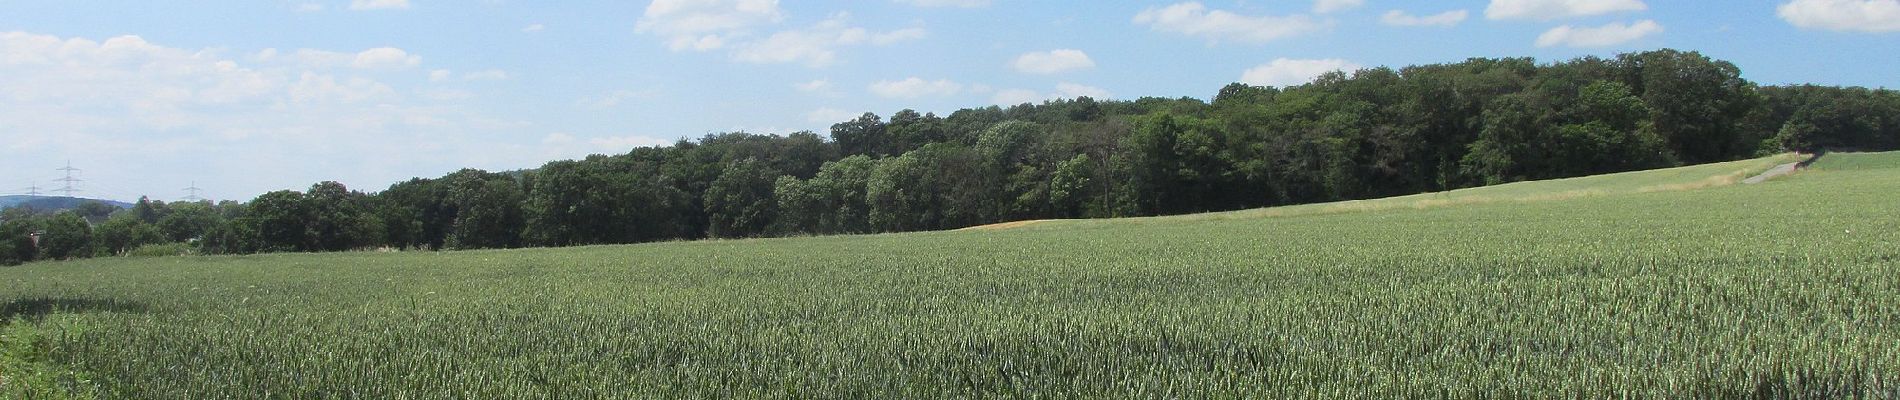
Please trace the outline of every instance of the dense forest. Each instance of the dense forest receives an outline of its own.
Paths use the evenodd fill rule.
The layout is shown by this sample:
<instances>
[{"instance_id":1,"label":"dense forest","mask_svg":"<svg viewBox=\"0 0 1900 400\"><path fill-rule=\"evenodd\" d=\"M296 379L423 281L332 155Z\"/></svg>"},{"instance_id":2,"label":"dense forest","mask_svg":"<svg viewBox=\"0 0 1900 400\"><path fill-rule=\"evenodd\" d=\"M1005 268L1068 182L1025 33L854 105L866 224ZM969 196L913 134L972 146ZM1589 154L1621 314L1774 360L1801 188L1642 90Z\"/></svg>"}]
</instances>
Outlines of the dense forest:
<instances>
[{"instance_id":1,"label":"dense forest","mask_svg":"<svg viewBox=\"0 0 1900 400\"><path fill-rule=\"evenodd\" d=\"M1382 197L1493 184L1723 161L1785 151L1900 149L1900 91L1802 85L1761 87L1741 78L1737 66L1692 52L1663 50L1543 64L1527 58L1473 59L1458 63L1329 73L1306 85L1281 88L1228 84L1209 101L1186 97L1109 101L1086 98L960 110L944 116L902 109L886 118L870 113L832 126L828 138L809 131L778 136L729 132L621 154L557 161L527 171L495 172L467 169L431 179L417 178L368 194L334 182L317 183L305 191L276 191L245 202L173 203L145 200L116 213L94 207L51 214L16 207L0 215L0 264L156 251L213 254L370 249L465 249L629 243L670 240L935 230L1022 219L1145 216Z\"/></svg>"}]
</instances>

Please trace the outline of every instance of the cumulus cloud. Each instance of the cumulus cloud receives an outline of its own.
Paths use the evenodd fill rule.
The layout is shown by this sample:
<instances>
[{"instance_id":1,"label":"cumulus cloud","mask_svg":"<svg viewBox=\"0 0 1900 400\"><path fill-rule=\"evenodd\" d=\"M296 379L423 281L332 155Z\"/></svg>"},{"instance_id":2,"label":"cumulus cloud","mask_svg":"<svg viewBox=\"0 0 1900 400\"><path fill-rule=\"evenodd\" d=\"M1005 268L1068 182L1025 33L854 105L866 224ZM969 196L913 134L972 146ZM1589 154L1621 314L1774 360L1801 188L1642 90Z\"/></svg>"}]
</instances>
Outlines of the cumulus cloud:
<instances>
[{"instance_id":1,"label":"cumulus cloud","mask_svg":"<svg viewBox=\"0 0 1900 400\"><path fill-rule=\"evenodd\" d=\"M1107 90L1102 88L1066 82L1057 83L1054 91L1046 93L1028 89L1006 89L997 91L991 98L991 103L996 105L1007 106L1022 104L1036 104L1044 101L1068 98L1090 97L1096 99L1107 99L1112 98L1113 94Z\"/></svg>"},{"instance_id":2,"label":"cumulus cloud","mask_svg":"<svg viewBox=\"0 0 1900 400\"><path fill-rule=\"evenodd\" d=\"M402 49L390 47L380 47L367 50L356 54L350 64L352 68L367 69L400 69L414 66L420 64L420 56L411 55Z\"/></svg>"},{"instance_id":3,"label":"cumulus cloud","mask_svg":"<svg viewBox=\"0 0 1900 400\"><path fill-rule=\"evenodd\" d=\"M1412 27L1452 27L1458 25L1468 18L1468 11L1458 10L1425 16L1416 16L1400 10L1391 10L1381 16L1381 23L1389 26Z\"/></svg>"},{"instance_id":4,"label":"cumulus cloud","mask_svg":"<svg viewBox=\"0 0 1900 400\"><path fill-rule=\"evenodd\" d=\"M1362 68L1359 64L1341 59L1297 59L1279 58L1267 63L1247 70L1243 72L1240 82L1251 85L1281 87L1301 85L1309 82L1325 73L1335 71L1344 71L1349 72Z\"/></svg>"},{"instance_id":5,"label":"cumulus cloud","mask_svg":"<svg viewBox=\"0 0 1900 400\"><path fill-rule=\"evenodd\" d=\"M349 10L372 10L395 9L409 9L410 5L408 0L352 0Z\"/></svg>"},{"instance_id":6,"label":"cumulus cloud","mask_svg":"<svg viewBox=\"0 0 1900 400\"><path fill-rule=\"evenodd\" d=\"M1664 29L1662 25L1652 20L1643 20L1633 24L1613 23L1595 27L1575 27L1567 25L1550 29L1538 37L1535 44L1539 47L1565 46L1570 47L1608 47L1626 43L1661 33Z\"/></svg>"},{"instance_id":7,"label":"cumulus cloud","mask_svg":"<svg viewBox=\"0 0 1900 400\"><path fill-rule=\"evenodd\" d=\"M1019 72L1035 74L1052 74L1083 69L1093 68L1096 64L1085 52L1073 49L1058 49L1044 52L1031 52L1020 55L1011 63L1012 67Z\"/></svg>"},{"instance_id":8,"label":"cumulus cloud","mask_svg":"<svg viewBox=\"0 0 1900 400\"><path fill-rule=\"evenodd\" d=\"M661 36L665 41L669 49L676 51L687 50L704 51L722 48L735 39L749 35L752 29L782 20L784 16L776 0L654 0L646 9L636 24L636 32Z\"/></svg>"},{"instance_id":9,"label":"cumulus cloud","mask_svg":"<svg viewBox=\"0 0 1900 400\"><path fill-rule=\"evenodd\" d=\"M731 45L733 59L743 62L768 64L781 63L799 63L815 68L827 67L838 63L837 51L845 47L865 45L888 45L923 38L928 33L921 28L908 28L885 32L875 32L848 24L850 14L840 12L810 27L780 31L762 39L745 41Z\"/></svg>"},{"instance_id":10,"label":"cumulus cloud","mask_svg":"<svg viewBox=\"0 0 1900 400\"><path fill-rule=\"evenodd\" d=\"M869 91L876 95L887 98L893 98L912 99L924 97L955 95L963 91L964 85L947 80L928 81L917 77L911 77L903 80L875 82L869 86Z\"/></svg>"},{"instance_id":11,"label":"cumulus cloud","mask_svg":"<svg viewBox=\"0 0 1900 400\"><path fill-rule=\"evenodd\" d=\"M1264 43L1326 29L1330 24L1305 15L1275 16L1247 16L1223 10L1211 10L1199 2L1185 2L1158 8L1149 8L1137 14L1133 19L1134 23L1149 26L1152 30L1208 38L1212 43L1225 40L1250 43Z\"/></svg>"},{"instance_id":12,"label":"cumulus cloud","mask_svg":"<svg viewBox=\"0 0 1900 400\"><path fill-rule=\"evenodd\" d=\"M911 27L892 31L875 33L871 39L871 43L879 45L887 45L907 41L921 39L927 37L927 29Z\"/></svg>"},{"instance_id":13,"label":"cumulus cloud","mask_svg":"<svg viewBox=\"0 0 1900 400\"><path fill-rule=\"evenodd\" d=\"M1494 20L1549 20L1599 15L1621 12L1642 11L1648 9L1644 0L1491 0L1485 11L1486 18Z\"/></svg>"},{"instance_id":14,"label":"cumulus cloud","mask_svg":"<svg viewBox=\"0 0 1900 400\"><path fill-rule=\"evenodd\" d=\"M1364 5L1365 0L1316 0L1313 9L1314 12L1324 14L1354 9Z\"/></svg>"},{"instance_id":15,"label":"cumulus cloud","mask_svg":"<svg viewBox=\"0 0 1900 400\"><path fill-rule=\"evenodd\" d=\"M0 170L25 170L59 157L82 155L92 182L117 182L126 192L91 194L120 198L149 194L161 197L174 193L175 182L194 178L233 198L247 198L268 190L298 188L322 180L341 180L366 189L412 176L448 171L460 166L501 165L481 163L482 149L503 146L494 132L519 129L522 123L485 116L456 103L470 94L428 93L404 89L404 82L380 81L381 75L350 67L360 53L309 50L324 61L314 66L292 53L267 49L249 53L220 49L185 49L150 42L136 35L97 39L5 31L0 34L0 122L8 132L34 132L25 139L0 143ZM420 82L422 75L406 76Z\"/></svg>"},{"instance_id":16,"label":"cumulus cloud","mask_svg":"<svg viewBox=\"0 0 1900 400\"><path fill-rule=\"evenodd\" d=\"M287 52L281 52L273 48L268 48L257 52L250 58L259 62L290 62L306 68L321 69L348 68L369 69L399 69L420 63L420 57L409 54L401 49L384 47L370 49L359 52L343 52L305 48Z\"/></svg>"},{"instance_id":17,"label":"cumulus cloud","mask_svg":"<svg viewBox=\"0 0 1900 400\"><path fill-rule=\"evenodd\" d=\"M511 76L505 71L494 69L470 72L463 74L462 79L468 81L499 80L503 80L507 79Z\"/></svg>"},{"instance_id":18,"label":"cumulus cloud","mask_svg":"<svg viewBox=\"0 0 1900 400\"><path fill-rule=\"evenodd\" d=\"M533 33L542 31L546 28L544 24L536 23L527 26L521 29L521 32L526 33Z\"/></svg>"},{"instance_id":19,"label":"cumulus cloud","mask_svg":"<svg viewBox=\"0 0 1900 400\"><path fill-rule=\"evenodd\" d=\"M974 8L985 7L991 4L991 0L897 0L897 2L922 7L947 7Z\"/></svg>"},{"instance_id":20,"label":"cumulus cloud","mask_svg":"<svg viewBox=\"0 0 1900 400\"><path fill-rule=\"evenodd\" d=\"M1795 26L1806 29L1820 29L1845 32L1856 32L1875 33L1900 31L1900 0L1793 0L1777 7L1777 16Z\"/></svg>"},{"instance_id":21,"label":"cumulus cloud","mask_svg":"<svg viewBox=\"0 0 1900 400\"><path fill-rule=\"evenodd\" d=\"M819 79L811 81L792 84L792 86L799 91L809 93L826 93L831 91L833 86L829 80L823 79Z\"/></svg>"}]
</instances>

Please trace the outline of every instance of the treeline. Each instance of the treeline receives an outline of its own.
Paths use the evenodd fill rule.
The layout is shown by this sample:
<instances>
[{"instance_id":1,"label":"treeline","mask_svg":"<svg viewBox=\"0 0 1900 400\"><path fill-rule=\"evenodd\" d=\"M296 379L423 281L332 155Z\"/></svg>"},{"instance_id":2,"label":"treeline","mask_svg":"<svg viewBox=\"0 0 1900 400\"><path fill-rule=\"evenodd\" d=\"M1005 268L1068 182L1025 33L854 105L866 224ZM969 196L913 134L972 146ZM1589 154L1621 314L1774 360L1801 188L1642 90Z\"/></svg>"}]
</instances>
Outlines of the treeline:
<instances>
[{"instance_id":1,"label":"treeline","mask_svg":"<svg viewBox=\"0 0 1900 400\"><path fill-rule=\"evenodd\" d=\"M202 253L329 251L371 248L458 249L629 243L667 240L935 230L1019 219L1116 217L1186 213L1390 196L1494 184L1732 160L1783 151L1822 148L1877 150L1900 149L1900 95L1896 91L1814 86L1760 87L1741 78L1736 66L1692 52L1665 50L1540 65L1528 58L1471 59L1466 62L1327 74L1309 84L1282 89L1231 83L1207 101L1190 98L1104 101L1089 98L960 110L945 116L902 110L885 119L872 113L832 126L829 139L807 131L784 136L727 133L614 155L551 162L535 170L501 173L467 169L433 179L413 179L370 194L325 181L305 191L272 191L247 203L173 204L146 201L94 228L91 250L51 252L42 244L38 258L60 258L83 254L121 254L151 243L185 242ZM73 231L72 217L8 217L0 235L35 229Z\"/></svg>"}]
</instances>

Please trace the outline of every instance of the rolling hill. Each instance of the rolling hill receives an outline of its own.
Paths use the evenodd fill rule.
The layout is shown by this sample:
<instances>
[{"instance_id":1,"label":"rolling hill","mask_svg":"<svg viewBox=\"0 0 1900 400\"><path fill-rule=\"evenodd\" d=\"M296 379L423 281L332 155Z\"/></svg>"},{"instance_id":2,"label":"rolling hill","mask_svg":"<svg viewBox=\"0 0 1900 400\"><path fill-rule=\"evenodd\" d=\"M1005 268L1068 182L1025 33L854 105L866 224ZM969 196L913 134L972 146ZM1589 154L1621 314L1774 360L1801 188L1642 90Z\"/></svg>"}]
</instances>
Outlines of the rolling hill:
<instances>
[{"instance_id":1,"label":"rolling hill","mask_svg":"<svg viewBox=\"0 0 1900 400\"><path fill-rule=\"evenodd\" d=\"M119 201L57 196L6 195L8 196L0 196L0 209L5 209L23 205L42 210L61 210L74 208L85 202L92 201L102 202L118 208L129 208L133 204Z\"/></svg>"}]
</instances>

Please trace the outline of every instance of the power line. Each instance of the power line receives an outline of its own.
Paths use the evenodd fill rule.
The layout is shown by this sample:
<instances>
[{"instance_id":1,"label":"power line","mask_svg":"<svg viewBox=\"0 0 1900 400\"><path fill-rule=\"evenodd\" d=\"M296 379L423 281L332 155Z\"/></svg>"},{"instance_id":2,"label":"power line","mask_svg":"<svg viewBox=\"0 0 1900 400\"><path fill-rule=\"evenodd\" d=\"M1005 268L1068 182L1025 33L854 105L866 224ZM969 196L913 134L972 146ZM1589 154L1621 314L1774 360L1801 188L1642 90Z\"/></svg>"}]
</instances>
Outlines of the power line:
<instances>
[{"instance_id":1,"label":"power line","mask_svg":"<svg viewBox=\"0 0 1900 400\"><path fill-rule=\"evenodd\" d=\"M65 173L64 177L56 180L65 183L62 187L53 191L65 193L65 197L74 197L74 193L83 191L76 187L75 183L84 180L72 177L75 172L81 171L81 169L73 168L68 160L65 167L56 169Z\"/></svg>"},{"instance_id":2,"label":"power line","mask_svg":"<svg viewBox=\"0 0 1900 400\"><path fill-rule=\"evenodd\" d=\"M198 194L202 189L195 186L195 181L192 181L191 186L180 190L188 191L188 195L183 198L184 201L191 202L195 202L204 201L205 199Z\"/></svg>"}]
</instances>

